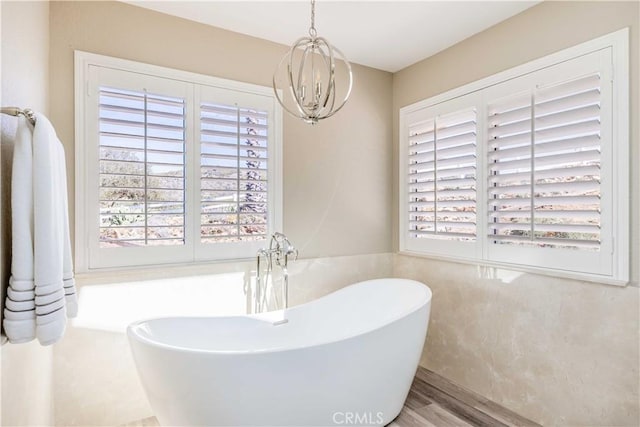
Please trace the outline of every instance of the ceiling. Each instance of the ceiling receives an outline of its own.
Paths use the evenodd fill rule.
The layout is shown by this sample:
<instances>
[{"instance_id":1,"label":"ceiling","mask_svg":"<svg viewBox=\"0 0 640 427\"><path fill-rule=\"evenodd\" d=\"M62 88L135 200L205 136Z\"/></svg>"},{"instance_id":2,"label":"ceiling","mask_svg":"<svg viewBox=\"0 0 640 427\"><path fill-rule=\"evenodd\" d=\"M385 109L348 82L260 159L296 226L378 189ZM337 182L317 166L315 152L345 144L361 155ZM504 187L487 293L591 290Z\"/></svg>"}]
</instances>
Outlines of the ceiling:
<instances>
[{"instance_id":1,"label":"ceiling","mask_svg":"<svg viewBox=\"0 0 640 427\"><path fill-rule=\"evenodd\" d=\"M319 36L325 37L345 54L349 61L391 72L397 71L449 47L540 2L538 1L345 1L316 0L316 27ZM287 45L292 44L297 38L307 35L310 21L310 1L285 1L158 1L126 0L130 4Z\"/></svg>"}]
</instances>

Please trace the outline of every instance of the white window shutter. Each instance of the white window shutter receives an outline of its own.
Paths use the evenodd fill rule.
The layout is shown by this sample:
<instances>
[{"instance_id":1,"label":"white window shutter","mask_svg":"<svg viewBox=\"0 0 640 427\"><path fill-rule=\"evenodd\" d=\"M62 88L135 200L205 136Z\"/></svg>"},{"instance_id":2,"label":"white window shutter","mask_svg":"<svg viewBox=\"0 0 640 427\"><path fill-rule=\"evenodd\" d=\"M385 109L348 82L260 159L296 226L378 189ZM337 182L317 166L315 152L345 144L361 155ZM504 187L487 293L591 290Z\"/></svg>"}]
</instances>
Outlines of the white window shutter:
<instances>
[{"instance_id":1,"label":"white window shutter","mask_svg":"<svg viewBox=\"0 0 640 427\"><path fill-rule=\"evenodd\" d=\"M448 240L475 240L476 234L476 111L470 110L441 116L409 126L409 159L408 172L409 192L409 233L411 238L434 238Z\"/></svg>"},{"instance_id":2,"label":"white window shutter","mask_svg":"<svg viewBox=\"0 0 640 427\"><path fill-rule=\"evenodd\" d=\"M532 148L531 125L532 121L531 96L527 93L488 104L488 133L488 202L489 234L495 243L513 243L530 238L532 213Z\"/></svg>"},{"instance_id":3,"label":"white window shutter","mask_svg":"<svg viewBox=\"0 0 640 427\"><path fill-rule=\"evenodd\" d=\"M489 171L488 230L490 240L495 244L533 245L539 247L568 248L598 250L600 246L600 172L601 158L600 75L593 74L488 105L488 159Z\"/></svg>"},{"instance_id":4,"label":"white window shutter","mask_svg":"<svg viewBox=\"0 0 640 427\"><path fill-rule=\"evenodd\" d=\"M99 207L100 214L99 239L101 248L147 246L184 245L185 203L185 100L166 96L102 86L99 90L98 120L99 134Z\"/></svg>"},{"instance_id":5,"label":"white window shutter","mask_svg":"<svg viewBox=\"0 0 640 427\"><path fill-rule=\"evenodd\" d=\"M201 211L200 226L201 242L207 244L235 242L262 241L266 239L268 231L268 169L269 165L268 152L268 112L256 109L204 102L200 106L200 165Z\"/></svg>"},{"instance_id":6,"label":"white window shutter","mask_svg":"<svg viewBox=\"0 0 640 427\"><path fill-rule=\"evenodd\" d=\"M477 211L478 133L478 97L472 94L458 99L454 102L416 110L403 118L403 145L401 170L403 186L400 199L403 204L402 243L405 250L428 253L441 253L472 258L477 255L478 245Z\"/></svg>"},{"instance_id":7,"label":"white window shutter","mask_svg":"<svg viewBox=\"0 0 640 427\"><path fill-rule=\"evenodd\" d=\"M419 238L423 236L435 234L435 175L435 120L431 119L420 123L409 125L409 147L408 185L409 196L408 201L409 223L409 234L411 238Z\"/></svg>"}]
</instances>

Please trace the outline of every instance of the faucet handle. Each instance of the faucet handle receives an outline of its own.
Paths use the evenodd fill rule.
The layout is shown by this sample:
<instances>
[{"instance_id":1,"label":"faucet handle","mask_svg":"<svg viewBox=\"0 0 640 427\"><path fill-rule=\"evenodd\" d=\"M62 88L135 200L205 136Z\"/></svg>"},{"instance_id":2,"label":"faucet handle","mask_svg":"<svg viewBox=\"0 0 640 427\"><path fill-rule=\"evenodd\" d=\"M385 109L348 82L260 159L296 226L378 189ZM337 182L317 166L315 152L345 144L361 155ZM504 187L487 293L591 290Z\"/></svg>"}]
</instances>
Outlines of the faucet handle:
<instances>
[{"instance_id":1,"label":"faucet handle","mask_svg":"<svg viewBox=\"0 0 640 427\"><path fill-rule=\"evenodd\" d=\"M287 253L289 255L293 255L293 259L294 261L297 260L299 254L298 250L294 247L293 246L289 246Z\"/></svg>"}]
</instances>

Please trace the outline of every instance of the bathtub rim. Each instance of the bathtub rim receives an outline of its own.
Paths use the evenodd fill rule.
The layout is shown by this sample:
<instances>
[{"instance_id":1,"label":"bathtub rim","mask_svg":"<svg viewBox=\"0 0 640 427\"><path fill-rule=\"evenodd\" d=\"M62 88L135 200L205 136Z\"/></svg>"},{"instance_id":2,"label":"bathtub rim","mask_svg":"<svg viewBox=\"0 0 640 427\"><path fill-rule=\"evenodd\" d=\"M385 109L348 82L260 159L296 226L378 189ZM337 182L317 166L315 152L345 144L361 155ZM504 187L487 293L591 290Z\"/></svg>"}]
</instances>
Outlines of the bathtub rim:
<instances>
[{"instance_id":1,"label":"bathtub rim","mask_svg":"<svg viewBox=\"0 0 640 427\"><path fill-rule=\"evenodd\" d=\"M127 326L126 334L129 340L135 340L143 344L166 350L190 353L221 355L260 355L308 349L342 342L363 335L371 333L412 315L424 308L430 306L433 295L431 289L426 284L412 279L389 278L360 281L346 286L321 297L285 310L278 310L265 313L225 316L176 316L156 317L135 321ZM339 292L348 287L379 280L397 280L405 282L411 282L423 288L425 292L425 300L410 306L411 308L401 314L374 328L366 329L334 339L313 343L309 345L274 347L262 349L232 350L220 350L186 347L174 345L145 337L135 332L136 328L142 324L156 320L187 319L210 319L223 318L227 319L242 318L248 318L267 323L272 323L266 315L272 314L275 318L278 314L291 310L296 310Z\"/></svg>"}]
</instances>

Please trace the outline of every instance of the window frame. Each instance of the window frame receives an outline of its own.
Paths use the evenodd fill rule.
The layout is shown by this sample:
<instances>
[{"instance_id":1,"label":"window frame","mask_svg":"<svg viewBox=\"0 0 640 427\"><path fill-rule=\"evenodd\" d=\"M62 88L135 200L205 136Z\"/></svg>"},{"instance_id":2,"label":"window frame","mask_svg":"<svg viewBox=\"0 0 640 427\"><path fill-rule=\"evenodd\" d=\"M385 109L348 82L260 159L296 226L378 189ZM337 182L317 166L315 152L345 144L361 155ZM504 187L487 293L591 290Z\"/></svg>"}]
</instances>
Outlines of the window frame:
<instances>
[{"instance_id":1,"label":"window frame","mask_svg":"<svg viewBox=\"0 0 640 427\"><path fill-rule=\"evenodd\" d=\"M629 29L625 28L563 50L401 108L399 112L399 233L399 253L403 254L498 267L547 275L623 286L629 283L630 241L629 191L630 187L629 126ZM613 143L611 153L612 168L610 188L615 188L610 206L613 222L609 240L602 242L601 248L611 253L611 275L577 270L542 267L531 264L515 263L511 260L497 259L488 255L490 243L486 232L488 218L487 205L487 149L485 120L487 99L483 99L478 109L479 123L478 133L477 192L477 239L481 247L474 257L454 255L431 248L427 250L417 250L409 244L406 229L408 213L405 193L409 184L406 177L408 157L408 117L417 111L431 108L474 93L482 93L497 85L535 73L582 56L611 48L612 113L611 134Z\"/></svg>"},{"instance_id":2,"label":"window frame","mask_svg":"<svg viewBox=\"0 0 640 427\"><path fill-rule=\"evenodd\" d=\"M200 243L200 218L199 199L200 177L199 104L203 90L219 90L237 94L239 98L252 97L268 105L273 116L270 121L268 152L268 234L282 229L283 214L282 175L283 109L277 102L272 88L143 63L76 50L74 54L75 124L75 262L77 273L89 273L93 271L118 270L169 264L183 265L251 259L258 248L264 246L264 241L247 243L243 242L224 244L224 248L214 248ZM182 84L186 88L185 113L185 244L178 247L113 248L113 254L109 260L96 262L96 250L91 251L92 235L95 230L93 214L96 208L95 197L88 197L90 189L90 180L94 179L98 165L92 165L97 148L83 142L94 141L97 121L84 119L92 105L87 100L95 84L89 80L91 75L90 67L135 73L142 79L162 79L178 86ZM136 262L126 262L132 256L137 258ZM132 252L125 249L137 249Z\"/></svg>"}]
</instances>

